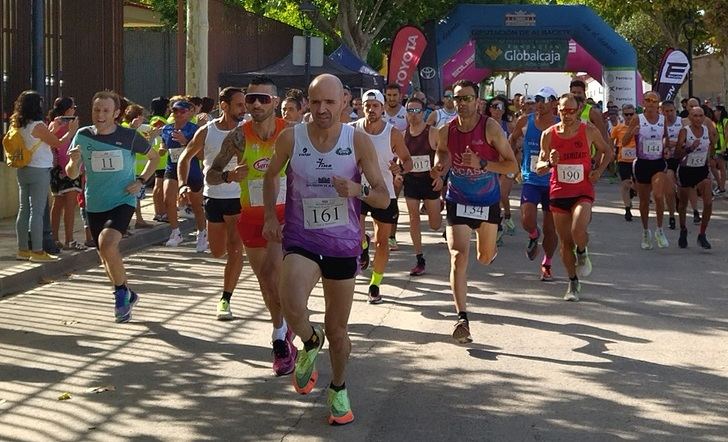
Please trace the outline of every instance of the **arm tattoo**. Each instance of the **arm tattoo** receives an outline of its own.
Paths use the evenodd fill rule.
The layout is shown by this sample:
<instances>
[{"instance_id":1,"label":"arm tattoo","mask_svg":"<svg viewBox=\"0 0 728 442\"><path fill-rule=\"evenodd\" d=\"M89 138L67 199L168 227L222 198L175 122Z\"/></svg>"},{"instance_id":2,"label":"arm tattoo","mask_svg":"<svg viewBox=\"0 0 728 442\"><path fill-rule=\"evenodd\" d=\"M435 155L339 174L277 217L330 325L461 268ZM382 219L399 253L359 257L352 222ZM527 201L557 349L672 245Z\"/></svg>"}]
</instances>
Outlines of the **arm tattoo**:
<instances>
[{"instance_id":1,"label":"arm tattoo","mask_svg":"<svg viewBox=\"0 0 728 442\"><path fill-rule=\"evenodd\" d=\"M224 183L222 175L224 169L230 162L232 158L236 157L239 161L243 156L245 148L245 138L243 132L242 127L235 127L225 138L222 143L221 149L213 161L211 167L208 171L205 178L208 184L215 185Z\"/></svg>"}]
</instances>

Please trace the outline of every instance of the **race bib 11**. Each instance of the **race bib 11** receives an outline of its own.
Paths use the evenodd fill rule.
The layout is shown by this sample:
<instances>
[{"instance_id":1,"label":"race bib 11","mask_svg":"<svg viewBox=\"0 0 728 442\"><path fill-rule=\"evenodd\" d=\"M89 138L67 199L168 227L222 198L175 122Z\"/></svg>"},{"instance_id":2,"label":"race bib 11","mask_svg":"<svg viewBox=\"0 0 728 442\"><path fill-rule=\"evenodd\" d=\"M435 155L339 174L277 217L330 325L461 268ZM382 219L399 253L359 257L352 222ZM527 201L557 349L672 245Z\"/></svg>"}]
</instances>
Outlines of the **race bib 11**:
<instances>
[{"instance_id":1,"label":"race bib 11","mask_svg":"<svg viewBox=\"0 0 728 442\"><path fill-rule=\"evenodd\" d=\"M120 150L109 150L105 151L91 151L91 168L93 172L101 173L108 172L117 172L123 170L124 164L123 152Z\"/></svg>"}]
</instances>

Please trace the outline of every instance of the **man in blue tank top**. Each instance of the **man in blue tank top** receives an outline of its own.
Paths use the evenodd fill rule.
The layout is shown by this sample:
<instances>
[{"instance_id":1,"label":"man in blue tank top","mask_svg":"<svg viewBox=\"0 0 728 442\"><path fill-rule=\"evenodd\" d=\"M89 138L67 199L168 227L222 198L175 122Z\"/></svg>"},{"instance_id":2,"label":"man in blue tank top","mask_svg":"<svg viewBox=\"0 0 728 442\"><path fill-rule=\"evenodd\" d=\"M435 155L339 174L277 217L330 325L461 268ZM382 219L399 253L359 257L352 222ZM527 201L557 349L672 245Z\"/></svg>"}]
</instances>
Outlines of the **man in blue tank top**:
<instances>
[{"instance_id":1,"label":"man in blue tank top","mask_svg":"<svg viewBox=\"0 0 728 442\"><path fill-rule=\"evenodd\" d=\"M549 206L549 185L550 173L541 176L536 173L536 166L539 157L541 136L542 132L558 121L553 112L557 102L557 94L551 87L543 87L535 96L535 106L536 112L529 115L524 115L520 117L510 138L511 145L516 152L518 148L520 137L524 137L521 155L521 172L523 179L523 183L521 199L521 220L522 226L529 236L529 240L526 251L528 258L533 261L538 255L538 242L543 231L543 240L544 256L541 266L541 281L552 281L551 268L551 261L557 246L557 238L553 221ZM543 213L543 218L541 230L537 225L537 207L540 203Z\"/></svg>"}]
</instances>

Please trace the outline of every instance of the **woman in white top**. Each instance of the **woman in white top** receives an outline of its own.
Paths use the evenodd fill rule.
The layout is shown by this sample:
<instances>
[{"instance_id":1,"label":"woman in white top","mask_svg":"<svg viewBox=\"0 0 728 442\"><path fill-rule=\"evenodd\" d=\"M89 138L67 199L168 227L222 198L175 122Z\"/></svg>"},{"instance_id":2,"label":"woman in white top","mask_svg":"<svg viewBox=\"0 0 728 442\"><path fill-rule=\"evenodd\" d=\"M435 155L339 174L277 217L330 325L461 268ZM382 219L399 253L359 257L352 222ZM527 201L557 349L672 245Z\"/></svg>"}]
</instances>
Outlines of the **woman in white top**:
<instances>
[{"instance_id":1,"label":"woman in white top","mask_svg":"<svg viewBox=\"0 0 728 442\"><path fill-rule=\"evenodd\" d=\"M78 119L71 120L68 125L68 132L60 139L53 134L43 120L42 97L36 91L23 91L14 104L14 112L11 118L11 125L19 129L27 147L35 150L29 164L16 172L19 188L19 208L16 224L16 232L18 248L17 259L36 262L44 262L57 260L57 258L43 251L43 218L47 205L50 182L50 173L54 159L51 149L56 149L65 145L74 137L78 127ZM27 239L30 231L30 245Z\"/></svg>"}]
</instances>

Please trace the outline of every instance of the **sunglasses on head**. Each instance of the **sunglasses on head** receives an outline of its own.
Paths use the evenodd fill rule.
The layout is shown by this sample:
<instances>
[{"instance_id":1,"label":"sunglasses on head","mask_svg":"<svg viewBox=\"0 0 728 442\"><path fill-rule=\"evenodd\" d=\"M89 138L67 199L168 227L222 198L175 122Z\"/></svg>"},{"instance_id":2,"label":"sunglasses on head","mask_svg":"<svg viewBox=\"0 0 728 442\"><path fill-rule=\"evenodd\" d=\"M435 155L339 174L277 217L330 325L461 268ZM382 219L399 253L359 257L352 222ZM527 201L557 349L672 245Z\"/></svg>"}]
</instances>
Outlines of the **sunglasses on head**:
<instances>
[{"instance_id":1,"label":"sunglasses on head","mask_svg":"<svg viewBox=\"0 0 728 442\"><path fill-rule=\"evenodd\" d=\"M407 108L406 111L408 113L413 113L418 114L422 112L423 110L420 108Z\"/></svg>"},{"instance_id":2,"label":"sunglasses on head","mask_svg":"<svg viewBox=\"0 0 728 442\"><path fill-rule=\"evenodd\" d=\"M459 102L463 102L468 103L473 101L477 98L476 97L475 95L463 95L459 96L453 96L454 101Z\"/></svg>"},{"instance_id":3,"label":"sunglasses on head","mask_svg":"<svg viewBox=\"0 0 728 442\"><path fill-rule=\"evenodd\" d=\"M249 93L245 95L245 104L253 104L257 100L261 104L270 104L273 98L273 96L269 94L261 93Z\"/></svg>"},{"instance_id":4,"label":"sunglasses on head","mask_svg":"<svg viewBox=\"0 0 728 442\"><path fill-rule=\"evenodd\" d=\"M578 109L579 108L559 108L559 112L568 115L572 115L576 113Z\"/></svg>"}]
</instances>

